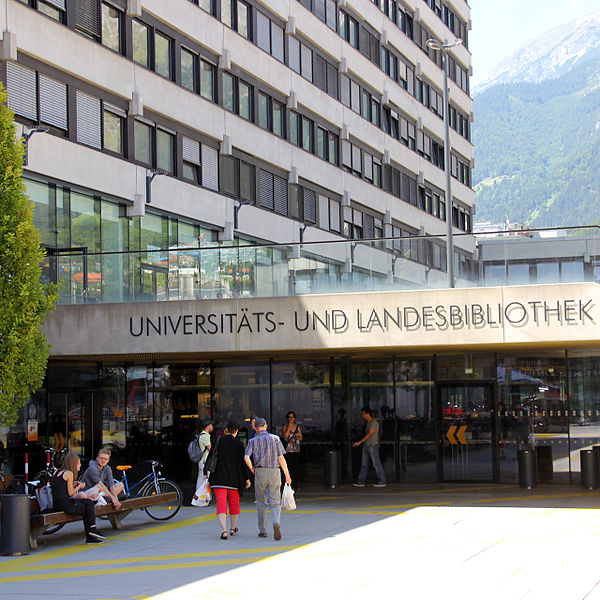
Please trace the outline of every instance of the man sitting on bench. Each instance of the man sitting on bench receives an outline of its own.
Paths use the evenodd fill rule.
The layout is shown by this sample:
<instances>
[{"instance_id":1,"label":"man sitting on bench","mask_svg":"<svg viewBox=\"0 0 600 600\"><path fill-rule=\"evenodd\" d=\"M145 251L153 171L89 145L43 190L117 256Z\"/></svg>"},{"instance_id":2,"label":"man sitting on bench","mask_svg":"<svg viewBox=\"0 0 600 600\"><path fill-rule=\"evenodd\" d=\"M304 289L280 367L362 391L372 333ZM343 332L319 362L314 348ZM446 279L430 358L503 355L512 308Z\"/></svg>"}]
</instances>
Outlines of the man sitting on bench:
<instances>
[{"instance_id":1,"label":"man sitting on bench","mask_svg":"<svg viewBox=\"0 0 600 600\"><path fill-rule=\"evenodd\" d=\"M118 497L123 491L123 483L114 481L111 468L108 464L111 454L111 450L105 447L99 450L96 460L92 460L83 475L82 480L85 485L84 490L86 492L93 488L97 488L98 492L103 492L107 500L109 499L117 509L121 506Z\"/></svg>"}]
</instances>

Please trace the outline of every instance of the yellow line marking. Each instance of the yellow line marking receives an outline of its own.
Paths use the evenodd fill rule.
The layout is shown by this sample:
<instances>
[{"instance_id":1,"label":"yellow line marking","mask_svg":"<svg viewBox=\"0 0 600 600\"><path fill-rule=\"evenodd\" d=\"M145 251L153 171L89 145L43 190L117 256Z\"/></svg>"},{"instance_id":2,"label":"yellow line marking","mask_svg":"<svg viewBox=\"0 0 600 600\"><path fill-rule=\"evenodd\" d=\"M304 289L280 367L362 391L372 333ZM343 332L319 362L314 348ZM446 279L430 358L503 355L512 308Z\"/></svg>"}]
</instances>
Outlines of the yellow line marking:
<instances>
[{"instance_id":1,"label":"yellow line marking","mask_svg":"<svg viewBox=\"0 0 600 600\"><path fill-rule=\"evenodd\" d=\"M6 563L0 563L0 573L11 572L17 571L21 567L48 561L49 560L58 559L94 549L93 547L85 544L76 544L76 545L51 551L41 553L7 561Z\"/></svg>"},{"instance_id":2,"label":"yellow line marking","mask_svg":"<svg viewBox=\"0 0 600 600\"><path fill-rule=\"evenodd\" d=\"M111 537L110 540L128 540L164 532L176 530L188 526L207 522L216 519L216 514L209 514L204 516L187 519L167 524L144 528L144 530L121 533L119 536Z\"/></svg>"},{"instance_id":3,"label":"yellow line marking","mask_svg":"<svg viewBox=\"0 0 600 600\"><path fill-rule=\"evenodd\" d=\"M145 572L182 569L215 566L225 566L249 564L262 561L269 557L250 557L246 558L186 562L164 565L157 565L137 566L119 568L73 571L61 573L55 573L27 574L22 576L0 577L0 583L12 583L28 581L34 581L94 576Z\"/></svg>"},{"instance_id":4,"label":"yellow line marking","mask_svg":"<svg viewBox=\"0 0 600 600\"><path fill-rule=\"evenodd\" d=\"M275 546L271 547L207 552L187 553L168 555L160 555L129 557L123 557L116 559L104 559L93 561L84 561L64 563L56 563L40 565L28 566L18 569L14 569L13 572L20 572L40 570L53 570L70 568L93 567L98 567L104 565L110 565L132 563L141 563L157 561L179 560L206 557L229 556L234 555L257 554L265 554L288 551L298 549L303 547L303 545L290 545L288 546Z\"/></svg>"},{"instance_id":5,"label":"yellow line marking","mask_svg":"<svg viewBox=\"0 0 600 600\"><path fill-rule=\"evenodd\" d=\"M597 497L597 495L590 492L581 492L579 493L548 494L540 494L523 496L503 497L487 499L479 499L474 501L474 503L488 503L493 502L514 501L525 500L559 498L570 497L593 496Z\"/></svg>"}]
</instances>

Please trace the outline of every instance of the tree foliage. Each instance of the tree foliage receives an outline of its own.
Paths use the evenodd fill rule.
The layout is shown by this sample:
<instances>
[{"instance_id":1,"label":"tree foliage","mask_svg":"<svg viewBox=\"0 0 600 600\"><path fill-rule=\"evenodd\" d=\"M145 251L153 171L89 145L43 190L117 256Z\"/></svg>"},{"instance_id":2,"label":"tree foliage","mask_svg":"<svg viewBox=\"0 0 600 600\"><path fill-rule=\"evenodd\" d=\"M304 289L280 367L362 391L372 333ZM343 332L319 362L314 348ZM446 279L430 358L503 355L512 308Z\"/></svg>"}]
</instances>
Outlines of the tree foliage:
<instances>
[{"instance_id":1,"label":"tree foliage","mask_svg":"<svg viewBox=\"0 0 600 600\"><path fill-rule=\"evenodd\" d=\"M600 78L600 61L590 61L573 69L563 76L535 84L519 83L494 86L476 96L474 101L475 117L473 128L476 168L473 174L478 212L477 218L503 221L507 216L511 221L539 227L586 225L600 218Z\"/></svg>"},{"instance_id":2,"label":"tree foliage","mask_svg":"<svg viewBox=\"0 0 600 600\"><path fill-rule=\"evenodd\" d=\"M6 92L0 83L0 321L0 424L13 425L18 418L19 410L43 381L50 349L47 339L42 330L47 314L52 310L56 297L56 288L51 285L44 285L41 280L41 264L46 254L40 246L40 237L33 220L33 206L26 194L22 177L23 145L16 138L13 114L6 105Z\"/></svg>"}]
</instances>

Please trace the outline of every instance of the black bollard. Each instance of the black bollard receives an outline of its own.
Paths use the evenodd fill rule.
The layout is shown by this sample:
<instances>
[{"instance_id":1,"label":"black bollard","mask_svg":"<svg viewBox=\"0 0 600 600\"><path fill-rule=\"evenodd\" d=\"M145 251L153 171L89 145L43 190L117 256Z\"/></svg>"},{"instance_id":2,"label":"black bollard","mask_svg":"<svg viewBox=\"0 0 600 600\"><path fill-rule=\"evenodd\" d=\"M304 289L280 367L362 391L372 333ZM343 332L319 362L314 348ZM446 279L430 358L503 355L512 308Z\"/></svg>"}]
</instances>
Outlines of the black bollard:
<instances>
[{"instance_id":1,"label":"black bollard","mask_svg":"<svg viewBox=\"0 0 600 600\"><path fill-rule=\"evenodd\" d=\"M518 452L519 481L519 485L524 488L530 490L537 485L536 460L536 454L534 450L523 450Z\"/></svg>"},{"instance_id":2,"label":"black bollard","mask_svg":"<svg viewBox=\"0 0 600 600\"><path fill-rule=\"evenodd\" d=\"M580 450L581 486L590 490L596 489L598 482L598 472L596 455L593 450L590 449Z\"/></svg>"},{"instance_id":3,"label":"black bollard","mask_svg":"<svg viewBox=\"0 0 600 600\"><path fill-rule=\"evenodd\" d=\"M324 475L324 483L326 487L334 488L339 484L340 474L340 453L336 450L328 451L325 456Z\"/></svg>"}]
</instances>

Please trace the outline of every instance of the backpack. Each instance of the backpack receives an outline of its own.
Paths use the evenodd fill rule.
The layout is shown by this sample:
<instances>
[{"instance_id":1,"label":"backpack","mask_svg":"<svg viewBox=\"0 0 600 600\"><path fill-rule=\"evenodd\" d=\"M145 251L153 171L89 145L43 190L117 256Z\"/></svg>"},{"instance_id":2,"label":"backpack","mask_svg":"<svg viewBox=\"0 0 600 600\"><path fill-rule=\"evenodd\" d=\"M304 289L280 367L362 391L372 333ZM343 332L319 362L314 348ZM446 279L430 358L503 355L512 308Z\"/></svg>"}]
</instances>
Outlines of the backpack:
<instances>
[{"instance_id":1,"label":"backpack","mask_svg":"<svg viewBox=\"0 0 600 600\"><path fill-rule=\"evenodd\" d=\"M188 455L191 461L197 463L203 458L204 452L200 448L199 441L199 437L195 436L193 440L189 443L187 449Z\"/></svg>"}]
</instances>

